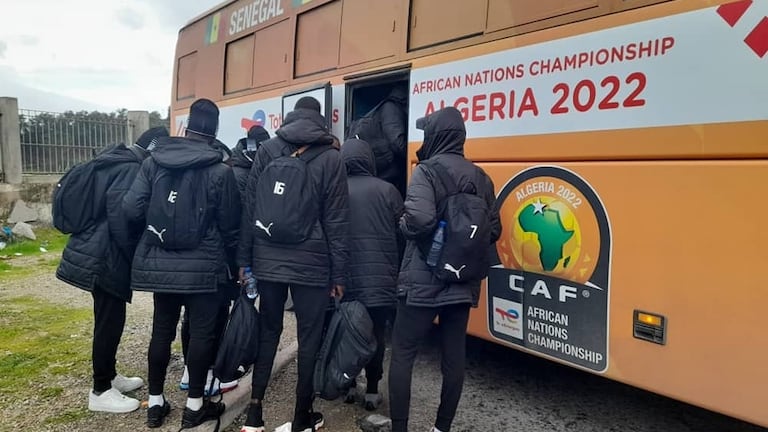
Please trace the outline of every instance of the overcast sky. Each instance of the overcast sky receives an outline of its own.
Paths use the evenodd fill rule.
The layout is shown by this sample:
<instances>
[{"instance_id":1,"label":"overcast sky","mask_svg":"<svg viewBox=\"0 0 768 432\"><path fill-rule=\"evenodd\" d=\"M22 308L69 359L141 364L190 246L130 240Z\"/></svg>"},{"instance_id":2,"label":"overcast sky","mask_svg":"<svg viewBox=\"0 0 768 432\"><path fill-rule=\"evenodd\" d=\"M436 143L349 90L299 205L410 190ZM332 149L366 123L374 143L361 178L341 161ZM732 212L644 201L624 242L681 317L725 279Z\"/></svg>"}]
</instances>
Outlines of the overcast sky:
<instances>
[{"instance_id":1,"label":"overcast sky","mask_svg":"<svg viewBox=\"0 0 768 432\"><path fill-rule=\"evenodd\" d=\"M187 21L219 4L221 0L0 0L3 18L0 27L0 96L18 96L20 108L49 110L54 111L92 109L112 110L120 108L166 112L170 101L174 51L178 31Z\"/></svg>"}]
</instances>

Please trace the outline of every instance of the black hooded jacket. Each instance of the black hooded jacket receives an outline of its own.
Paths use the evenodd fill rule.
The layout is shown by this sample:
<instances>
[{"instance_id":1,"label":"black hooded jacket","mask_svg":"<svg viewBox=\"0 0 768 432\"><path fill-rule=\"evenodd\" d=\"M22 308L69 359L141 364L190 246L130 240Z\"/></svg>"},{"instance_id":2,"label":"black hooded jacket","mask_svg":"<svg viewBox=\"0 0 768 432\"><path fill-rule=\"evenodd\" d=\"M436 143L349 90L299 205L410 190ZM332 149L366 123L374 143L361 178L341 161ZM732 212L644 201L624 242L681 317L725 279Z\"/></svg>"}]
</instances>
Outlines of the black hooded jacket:
<instances>
[{"instance_id":1,"label":"black hooded jacket","mask_svg":"<svg viewBox=\"0 0 768 432\"><path fill-rule=\"evenodd\" d=\"M453 304L469 303L476 307L479 296L480 280L464 284L446 283L435 277L419 248L419 244L430 241L438 222L437 206L447 195L445 187L440 183L439 178L421 163L414 170L407 192L404 214L400 221L400 228L408 240L398 283L398 296L405 296L408 306L435 307ZM464 157L465 128L463 118L457 109L450 107L438 111L425 118L424 133L424 143L417 153L420 162L429 159L438 163L455 179L459 189L464 189L468 183L474 184L479 196L484 197L491 212L491 242L495 243L502 233L498 210L495 205L494 185L485 172ZM485 250L476 253L489 253Z\"/></svg>"},{"instance_id":2,"label":"black hooded jacket","mask_svg":"<svg viewBox=\"0 0 768 432\"><path fill-rule=\"evenodd\" d=\"M341 151L348 177L350 220L349 246L350 250L349 276L346 286L345 299L359 300L367 307L396 306L396 290L399 265L398 239L399 233L398 222L403 213L403 201L401 195L393 185L381 179L375 177L375 161L370 145L360 140L353 139L345 141Z\"/></svg>"},{"instance_id":3,"label":"black hooded jacket","mask_svg":"<svg viewBox=\"0 0 768 432\"><path fill-rule=\"evenodd\" d=\"M76 287L89 291L97 289L105 291L129 303L132 297L130 287L131 262L142 227L128 222L122 213L122 203L123 197L133 182L141 166L142 161L149 153L136 146L127 147L121 143L104 151L94 158L96 180L93 196L83 198L95 200L94 207L102 209L103 218L86 231L71 236L62 255L62 259L56 273L57 278Z\"/></svg>"},{"instance_id":4,"label":"black hooded jacket","mask_svg":"<svg viewBox=\"0 0 768 432\"><path fill-rule=\"evenodd\" d=\"M158 140L157 148L143 164L135 181L123 201L123 210L129 219L144 224L155 181L160 170L196 169L202 178L201 182L207 189L208 208L210 213L209 221L200 243L195 249L181 250L168 250L148 244L147 237L150 233L145 231L137 247L133 262L132 289L142 291L185 294L215 292L231 278L228 266L236 250L239 226L240 202L231 168L221 162L223 154L205 142L187 138L171 137Z\"/></svg>"},{"instance_id":5,"label":"black hooded jacket","mask_svg":"<svg viewBox=\"0 0 768 432\"><path fill-rule=\"evenodd\" d=\"M378 177L396 184L400 181L400 177L404 175L406 153L407 151L407 110L408 92L406 88L395 86L379 109L377 113L380 119L382 130L389 145L389 149L393 155L393 162L377 172Z\"/></svg>"},{"instance_id":6,"label":"black hooded jacket","mask_svg":"<svg viewBox=\"0 0 768 432\"><path fill-rule=\"evenodd\" d=\"M248 176L253 164L253 160L246 151L246 139L244 138L239 140L232 152L231 164L234 174L242 202L245 203L245 198L244 193L246 189Z\"/></svg>"},{"instance_id":7,"label":"black hooded jacket","mask_svg":"<svg viewBox=\"0 0 768 432\"><path fill-rule=\"evenodd\" d=\"M272 159L266 148L274 140L294 151L305 145L332 145L333 138L328 131L323 117L313 110L297 109L286 115L282 127L275 132L277 136L262 144L255 156L253 166L248 178L244 212L242 220L238 258L239 267L252 266L257 279L270 281L328 288L332 284L345 285L349 252L348 247L349 203L345 169L338 151L334 150L325 151L310 162L308 168L318 190L321 214L308 240L298 245L285 245L268 242L253 235L255 202L262 197L254 196L260 175Z\"/></svg>"}]
</instances>

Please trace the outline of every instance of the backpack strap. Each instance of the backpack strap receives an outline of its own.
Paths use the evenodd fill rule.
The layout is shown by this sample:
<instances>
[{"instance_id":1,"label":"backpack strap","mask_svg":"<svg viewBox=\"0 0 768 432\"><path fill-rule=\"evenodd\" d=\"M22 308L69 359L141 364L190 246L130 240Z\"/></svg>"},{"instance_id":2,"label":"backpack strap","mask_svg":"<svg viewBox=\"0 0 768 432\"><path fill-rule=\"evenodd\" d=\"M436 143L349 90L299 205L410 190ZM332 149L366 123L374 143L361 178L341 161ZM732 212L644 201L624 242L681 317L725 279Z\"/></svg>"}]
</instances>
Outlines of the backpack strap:
<instances>
[{"instance_id":1,"label":"backpack strap","mask_svg":"<svg viewBox=\"0 0 768 432\"><path fill-rule=\"evenodd\" d=\"M448 196L458 194L459 190L458 186L454 178L450 175L445 167L437 161L433 160L424 162L424 163L432 173L436 175L438 180L445 188Z\"/></svg>"},{"instance_id":2,"label":"backpack strap","mask_svg":"<svg viewBox=\"0 0 768 432\"><path fill-rule=\"evenodd\" d=\"M303 161L308 164L309 162L328 150L334 149L334 147L330 145L307 145L302 147L297 150L292 155L293 157L297 157Z\"/></svg>"}]
</instances>

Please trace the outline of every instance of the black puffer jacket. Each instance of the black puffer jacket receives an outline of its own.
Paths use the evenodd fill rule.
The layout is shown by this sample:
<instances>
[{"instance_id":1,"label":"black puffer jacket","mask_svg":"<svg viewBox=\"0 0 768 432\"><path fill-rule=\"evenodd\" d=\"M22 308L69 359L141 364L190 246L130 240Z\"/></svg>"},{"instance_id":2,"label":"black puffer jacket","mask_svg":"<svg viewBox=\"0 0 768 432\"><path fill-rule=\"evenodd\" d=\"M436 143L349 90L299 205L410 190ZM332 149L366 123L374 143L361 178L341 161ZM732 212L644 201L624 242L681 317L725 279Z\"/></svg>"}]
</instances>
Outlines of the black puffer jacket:
<instances>
[{"instance_id":1,"label":"black puffer jacket","mask_svg":"<svg viewBox=\"0 0 768 432\"><path fill-rule=\"evenodd\" d=\"M255 191L261 173L271 160L267 148L269 140L261 146L255 156L246 191L245 210L242 220L238 259L239 267L252 266L257 279L270 281L322 287L329 287L331 283L344 285L347 276L348 250L349 204L346 174L339 152L335 150L326 151L311 161L308 167L320 196L321 217L316 223L309 240L297 245L284 245L273 243L254 237L254 208L256 200ZM286 115L282 127L276 131L277 137L271 138L295 150L305 145L330 145L334 140L326 128L324 119L318 112L299 108Z\"/></svg>"},{"instance_id":2,"label":"black puffer jacket","mask_svg":"<svg viewBox=\"0 0 768 432\"><path fill-rule=\"evenodd\" d=\"M130 281L131 263L135 248L143 227L128 223L122 212L122 199L136 177L142 161L149 153L137 146L127 147L121 144L108 148L93 159L97 169L94 194L92 198L96 207L101 209L105 217L88 230L71 236L63 253L61 262L56 273L57 278L76 287L89 291L96 289L103 290L130 303L131 298Z\"/></svg>"},{"instance_id":3,"label":"black puffer jacket","mask_svg":"<svg viewBox=\"0 0 768 432\"><path fill-rule=\"evenodd\" d=\"M231 163L240 195L242 203L245 203L245 189L246 191L248 177L253 164L253 159L246 150L246 139L244 138L239 140L233 151Z\"/></svg>"},{"instance_id":4,"label":"black puffer jacket","mask_svg":"<svg viewBox=\"0 0 768 432\"><path fill-rule=\"evenodd\" d=\"M237 244L241 207L232 169L221 162L222 154L205 142L186 138L172 137L160 140L151 158L145 161L134 183L124 199L123 208L129 220L144 222L151 196L154 183L160 170L173 169L197 169L203 183L207 188L208 206L210 213L210 222L197 248L186 250L167 250L147 243L149 232L145 231L134 256L132 279L132 289L142 291L187 294L213 292L230 280L228 264L234 257Z\"/></svg>"},{"instance_id":5,"label":"black puffer jacket","mask_svg":"<svg viewBox=\"0 0 768 432\"><path fill-rule=\"evenodd\" d=\"M446 196L446 190L437 177L430 172L424 165L418 165L414 171L407 192L405 211L399 226L408 240L398 283L398 296L406 296L407 304L412 306L435 307L453 304L470 303L475 307L479 297L480 281L463 284L446 283L436 278L426 263L423 255L418 246L419 242L429 242L438 222L437 206ZM457 109L450 107L436 112L426 118L426 125L424 129L424 143L417 155L421 161L432 159L441 164L456 181L460 190L470 183L474 184L479 195L484 197L491 211L491 242L495 243L502 232L498 211L495 206L494 184L482 170L463 157L463 148L466 135L463 118ZM490 244L488 249L476 253L490 253Z\"/></svg>"},{"instance_id":6,"label":"black puffer jacket","mask_svg":"<svg viewBox=\"0 0 768 432\"><path fill-rule=\"evenodd\" d=\"M401 195L392 184L375 177L375 161L370 145L360 140L352 139L346 141L342 147L342 157L346 166L348 178L350 217L350 253L349 276L346 286L345 299L359 300L367 307L395 306L396 302L396 288L399 265L398 242L399 231L398 222L403 212L403 201Z\"/></svg>"}]
</instances>

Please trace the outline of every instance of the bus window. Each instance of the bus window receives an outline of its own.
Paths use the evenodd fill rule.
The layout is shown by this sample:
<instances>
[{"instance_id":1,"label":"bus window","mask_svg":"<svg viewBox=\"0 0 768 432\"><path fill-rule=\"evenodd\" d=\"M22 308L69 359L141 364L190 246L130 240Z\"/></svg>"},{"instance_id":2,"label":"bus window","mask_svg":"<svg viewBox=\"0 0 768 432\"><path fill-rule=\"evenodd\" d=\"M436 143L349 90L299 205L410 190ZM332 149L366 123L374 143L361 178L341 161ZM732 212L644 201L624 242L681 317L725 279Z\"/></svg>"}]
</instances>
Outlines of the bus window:
<instances>
[{"instance_id":1,"label":"bus window","mask_svg":"<svg viewBox=\"0 0 768 432\"><path fill-rule=\"evenodd\" d=\"M490 32L523 25L579 11L596 7L600 4L598 0L573 0L566 2L546 2L538 0L519 0L512 2L508 0L489 0L487 30Z\"/></svg>"},{"instance_id":2,"label":"bus window","mask_svg":"<svg viewBox=\"0 0 768 432\"><path fill-rule=\"evenodd\" d=\"M285 115L292 111L297 101L304 96L309 96L314 98L320 102L321 108L321 112L326 119L329 131L332 127L331 106L332 108L332 89L329 81L326 83L297 91L285 94L282 99L282 117L285 118Z\"/></svg>"},{"instance_id":3,"label":"bus window","mask_svg":"<svg viewBox=\"0 0 768 432\"><path fill-rule=\"evenodd\" d=\"M335 1L310 10L298 16L296 35L295 76L298 77L333 69L338 65L339 54L342 2Z\"/></svg>"},{"instance_id":4,"label":"bus window","mask_svg":"<svg viewBox=\"0 0 768 432\"><path fill-rule=\"evenodd\" d=\"M291 29L290 20L286 20L260 30L255 33L255 58L253 74L253 87L260 87L281 82L285 82L289 77L289 72L288 53L291 47L290 41Z\"/></svg>"},{"instance_id":5,"label":"bus window","mask_svg":"<svg viewBox=\"0 0 768 432\"><path fill-rule=\"evenodd\" d=\"M397 50L401 32L397 31L397 25L396 21L400 14L400 2L373 0L344 1L341 34L340 67L348 66L394 56ZM358 36L366 34L365 38Z\"/></svg>"},{"instance_id":6,"label":"bus window","mask_svg":"<svg viewBox=\"0 0 768 432\"><path fill-rule=\"evenodd\" d=\"M254 45L255 36L252 34L227 44L226 48L225 71L225 80L224 85L225 93L231 93L252 88Z\"/></svg>"},{"instance_id":7,"label":"bus window","mask_svg":"<svg viewBox=\"0 0 768 432\"><path fill-rule=\"evenodd\" d=\"M177 68L176 99L195 98L197 56L197 52L194 52L183 57L179 58Z\"/></svg>"},{"instance_id":8,"label":"bus window","mask_svg":"<svg viewBox=\"0 0 768 432\"><path fill-rule=\"evenodd\" d=\"M487 11L487 1L443 0L411 0L409 46L411 50L426 47L483 33L486 25Z\"/></svg>"}]
</instances>

